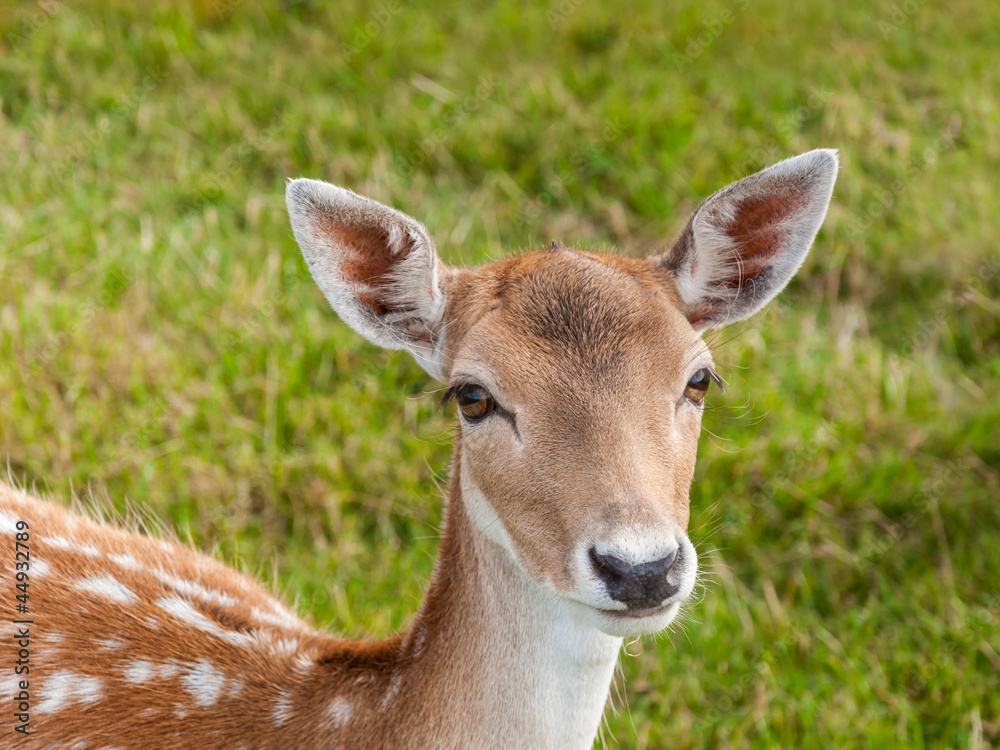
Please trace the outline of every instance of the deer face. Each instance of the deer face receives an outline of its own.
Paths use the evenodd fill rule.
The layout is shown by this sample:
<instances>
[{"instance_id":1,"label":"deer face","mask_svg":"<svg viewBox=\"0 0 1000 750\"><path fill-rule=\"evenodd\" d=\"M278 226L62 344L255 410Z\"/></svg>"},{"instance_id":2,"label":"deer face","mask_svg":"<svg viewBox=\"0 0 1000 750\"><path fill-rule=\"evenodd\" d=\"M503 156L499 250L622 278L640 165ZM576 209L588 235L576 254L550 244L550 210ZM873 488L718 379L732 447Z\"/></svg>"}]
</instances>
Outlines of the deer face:
<instances>
[{"instance_id":1,"label":"deer face","mask_svg":"<svg viewBox=\"0 0 1000 750\"><path fill-rule=\"evenodd\" d=\"M667 624L694 586L697 558L685 533L704 391L713 364L708 349L680 311L670 276L656 262L627 260L567 249L550 249L455 274L448 288L457 301L448 311L449 392L458 403L461 432L460 477L464 501L481 531L508 550L530 577L556 595L575 601L607 633L655 632Z\"/></svg>"},{"instance_id":2,"label":"deer face","mask_svg":"<svg viewBox=\"0 0 1000 750\"><path fill-rule=\"evenodd\" d=\"M832 151L816 151L786 161L722 190L699 207L674 247L662 257L636 260L555 247L470 269L450 270L438 260L426 229L404 214L325 183L301 180L289 184L288 201L294 231L317 282L343 319L372 341L388 347L409 349L432 375L447 384L460 412L460 448L456 464L467 514L486 537L505 549L528 578L560 599L572 601L604 632L615 635L650 633L666 627L693 589L698 558L687 536L689 500L705 393L715 376L711 355L699 334L709 328L749 316L779 292L801 264L825 215L838 165Z\"/></svg>"}]
</instances>

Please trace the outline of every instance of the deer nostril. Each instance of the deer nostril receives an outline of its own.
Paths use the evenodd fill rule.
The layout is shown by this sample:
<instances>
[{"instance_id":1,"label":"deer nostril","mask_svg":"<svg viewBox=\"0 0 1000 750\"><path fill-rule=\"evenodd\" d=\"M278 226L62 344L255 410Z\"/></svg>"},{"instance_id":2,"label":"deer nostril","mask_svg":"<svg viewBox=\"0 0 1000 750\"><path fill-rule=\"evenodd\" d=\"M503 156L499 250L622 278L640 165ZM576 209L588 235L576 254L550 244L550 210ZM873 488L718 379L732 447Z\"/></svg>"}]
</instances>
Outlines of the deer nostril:
<instances>
[{"instance_id":1,"label":"deer nostril","mask_svg":"<svg viewBox=\"0 0 1000 750\"><path fill-rule=\"evenodd\" d=\"M597 553L595 548L591 548L589 551L591 561L595 569L602 578L616 581L622 579L631 566L619 559L609 555L601 555Z\"/></svg>"},{"instance_id":2,"label":"deer nostril","mask_svg":"<svg viewBox=\"0 0 1000 750\"><path fill-rule=\"evenodd\" d=\"M668 574L678 561L679 553L677 548L661 559L637 565L633 565L611 555L602 555L592 547L588 552L593 567L612 599L625 603L629 609L642 609L660 606L663 601L675 595L680 587L668 581Z\"/></svg>"}]
</instances>

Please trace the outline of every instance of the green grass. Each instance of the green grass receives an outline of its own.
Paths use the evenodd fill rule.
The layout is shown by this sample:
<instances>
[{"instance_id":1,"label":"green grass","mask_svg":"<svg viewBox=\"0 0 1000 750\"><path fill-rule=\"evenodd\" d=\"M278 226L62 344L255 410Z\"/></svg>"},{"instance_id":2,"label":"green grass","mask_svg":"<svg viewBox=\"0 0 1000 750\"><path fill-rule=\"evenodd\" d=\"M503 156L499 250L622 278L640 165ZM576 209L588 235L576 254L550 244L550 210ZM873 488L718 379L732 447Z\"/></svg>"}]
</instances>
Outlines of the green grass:
<instances>
[{"instance_id":1,"label":"green grass","mask_svg":"<svg viewBox=\"0 0 1000 750\"><path fill-rule=\"evenodd\" d=\"M924 3L728 1L530 6L511 3L220 2L17 5L0 17L0 451L15 477L66 499L72 491L123 507L126 499L149 509L201 546L256 569L322 626L352 635L383 636L403 626L415 610L433 564L449 450L449 415L435 413L434 384L404 355L376 351L337 320L310 279L290 233L282 198L286 177L327 178L424 220L447 261L470 264L552 240L641 255L663 248L701 198L728 182L786 156L820 146L840 148L842 167L829 217L801 274L765 315L711 338L731 390L713 398L692 493L692 533L709 566L708 586L682 630L628 646L622 702L604 730L606 747L986 748L1000 746L1000 553L1000 232L997 227L1000 12L995 2L960 0L941 10Z\"/></svg>"}]
</instances>

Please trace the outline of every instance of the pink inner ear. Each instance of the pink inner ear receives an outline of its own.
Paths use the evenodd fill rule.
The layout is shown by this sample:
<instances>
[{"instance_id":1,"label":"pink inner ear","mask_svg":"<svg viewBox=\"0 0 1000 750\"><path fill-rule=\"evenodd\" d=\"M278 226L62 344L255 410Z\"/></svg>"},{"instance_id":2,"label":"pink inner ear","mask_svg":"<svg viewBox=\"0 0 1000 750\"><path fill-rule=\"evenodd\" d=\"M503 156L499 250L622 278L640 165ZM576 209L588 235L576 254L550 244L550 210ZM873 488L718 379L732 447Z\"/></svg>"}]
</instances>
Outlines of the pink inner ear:
<instances>
[{"instance_id":1,"label":"pink inner ear","mask_svg":"<svg viewBox=\"0 0 1000 750\"><path fill-rule=\"evenodd\" d=\"M802 196L792 191L778 194L770 193L763 197L748 197L740 203L733 223L726 229L726 233L733 243L733 257L739 261L736 265L736 274L719 282L724 287L737 287L744 281L755 276L763 270L776 253L780 251L787 238L787 231L780 225L789 215L804 208L806 201Z\"/></svg>"},{"instance_id":2,"label":"pink inner ear","mask_svg":"<svg viewBox=\"0 0 1000 750\"><path fill-rule=\"evenodd\" d=\"M388 245L388 233L376 227L359 227L345 226L323 216L318 230L344 251L338 269L345 280L359 286L357 293L358 299L372 310L375 315L382 316L391 311L384 296L385 286L389 280L387 276L395 264L405 259L407 252L395 257Z\"/></svg>"}]
</instances>

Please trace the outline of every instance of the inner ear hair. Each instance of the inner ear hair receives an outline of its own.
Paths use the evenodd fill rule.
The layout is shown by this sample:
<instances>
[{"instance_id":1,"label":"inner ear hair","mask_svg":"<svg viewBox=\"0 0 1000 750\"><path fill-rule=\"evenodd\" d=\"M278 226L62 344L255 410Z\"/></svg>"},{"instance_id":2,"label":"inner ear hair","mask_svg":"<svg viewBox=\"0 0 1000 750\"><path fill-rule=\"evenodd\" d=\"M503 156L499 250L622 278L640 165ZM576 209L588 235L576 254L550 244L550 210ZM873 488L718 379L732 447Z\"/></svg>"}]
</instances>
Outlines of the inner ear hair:
<instances>
[{"instance_id":1,"label":"inner ear hair","mask_svg":"<svg viewBox=\"0 0 1000 750\"><path fill-rule=\"evenodd\" d=\"M838 161L835 150L821 149L788 159L726 187L709 198L697 209L672 247L659 261L673 276L689 322L699 331L746 318L759 310L784 288L802 264L826 214L837 172Z\"/></svg>"}]
</instances>

